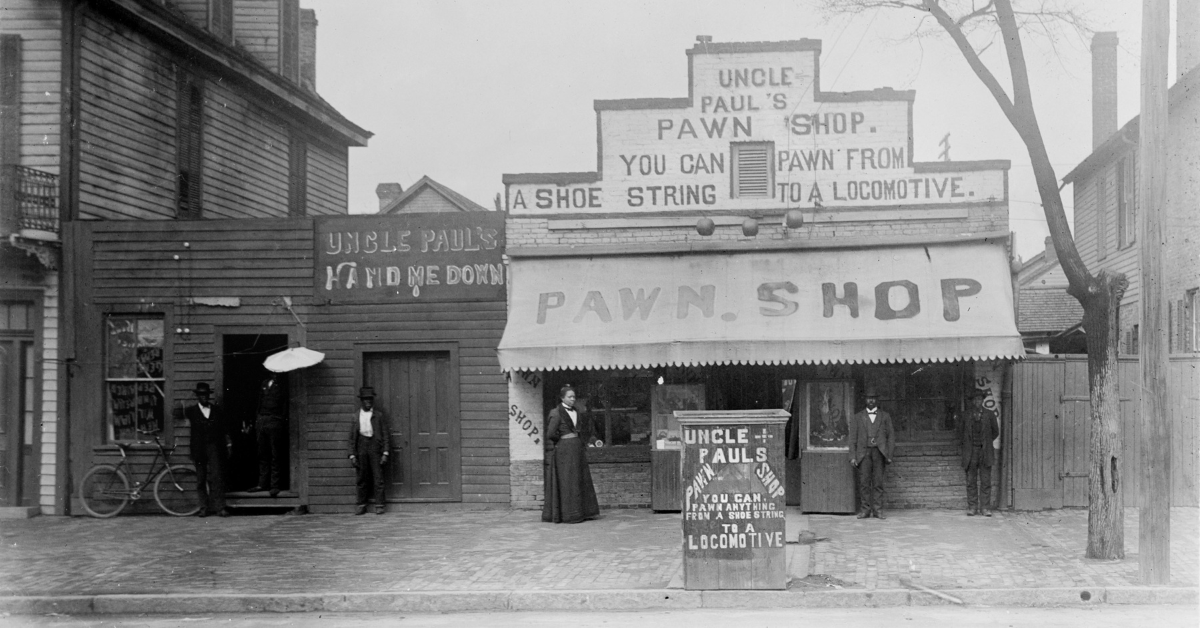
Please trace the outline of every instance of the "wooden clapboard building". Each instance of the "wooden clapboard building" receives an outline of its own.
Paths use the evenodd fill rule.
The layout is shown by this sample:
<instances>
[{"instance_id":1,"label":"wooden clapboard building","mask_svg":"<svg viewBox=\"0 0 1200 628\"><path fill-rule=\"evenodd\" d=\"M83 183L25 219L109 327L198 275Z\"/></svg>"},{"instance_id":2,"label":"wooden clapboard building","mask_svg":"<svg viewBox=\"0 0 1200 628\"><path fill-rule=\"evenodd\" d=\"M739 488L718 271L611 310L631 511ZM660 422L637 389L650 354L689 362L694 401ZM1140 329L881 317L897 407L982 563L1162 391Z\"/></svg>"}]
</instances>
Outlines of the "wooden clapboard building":
<instances>
[{"instance_id":1,"label":"wooden clapboard building","mask_svg":"<svg viewBox=\"0 0 1200 628\"><path fill-rule=\"evenodd\" d=\"M3 23L4 277L0 341L20 346L22 359L4 365L5 442L22 445L21 489L6 488L6 499L50 513L72 513L73 484L93 463L116 454L113 442L144 440L138 429L157 431L186 457L189 433L179 413L198 381L213 383L225 405L241 416L251 404L244 382L258 379L261 360L270 351L305 342L303 318L312 301L312 216L346 214L348 148L365 145L370 134L343 117L314 92L315 17L295 0L70 0L16 0L6 3ZM280 499L297 501L303 481L304 423L292 420L289 488ZM304 414L301 376L291 376L289 412L295 420Z\"/></svg>"}]
</instances>

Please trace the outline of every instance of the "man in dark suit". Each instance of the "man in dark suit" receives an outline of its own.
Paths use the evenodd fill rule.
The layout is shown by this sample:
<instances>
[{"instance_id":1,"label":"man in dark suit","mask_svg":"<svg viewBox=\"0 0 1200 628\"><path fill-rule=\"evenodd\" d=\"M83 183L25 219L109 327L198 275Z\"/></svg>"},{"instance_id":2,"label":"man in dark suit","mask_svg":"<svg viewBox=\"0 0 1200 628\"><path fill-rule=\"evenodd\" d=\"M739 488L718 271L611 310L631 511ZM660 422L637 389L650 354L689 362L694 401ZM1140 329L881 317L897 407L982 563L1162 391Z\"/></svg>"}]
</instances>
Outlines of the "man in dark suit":
<instances>
[{"instance_id":1,"label":"man in dark suit","mask_svg":"<svg viewBox=\"0 0 1200 628\"><path fill-rule=\"evenodd\" d=\"M968 506L967 516L981 515L991 517L991 470L994 458L994 441L997 436L995 414L983 407L986 391L977 389L971 392L971 407L961 417L957 424L961 447L961 462L966 474Z\"/></svg>"},{"instance_id":2,"label":"man in dark suit","mask_svg":"<svg viewBox=\"0 0 1200 628\"><path fill-rule=\"evenodd\" d=\"M891 463L894 441L894 432L890 415L878 408L878 396L873 390L867 389L865 409L855 414L848 423L849 430L850 462L857 468L860 498L860 509L856 517L861 518L875 517L881 519L886 518L882 512L884 492L885 463Z\"/></svg>"},{"instance_id":3,"label":"man in dark suit","mask_svg":"<svg viewBox=\"0 0 1200 628\"><path fill-rule=\"evenodd\" d=\"M184 415L191 427L190 457L195 466L200 507L198 516L205 517L214 511L218 516L227 517L230 513L226 507L224 482L228 450L232 445L227 429L225 416L221 409L211 402L211 389L208 383L199 382L193 391L197 399L197 404L185 408Z\"/></svg>"},{"instance_id":4,"label":"man in dark suit","mask_svg":"<svg viewBox=\"0 0 1200 628\"><path fill-rule=\"evenodd\" d=\"M388 460L390 444L388 420L384 414L373 406L375 394L372 387L362 387L359 394L360 408L351 425L349 433L349 460L356 470L356 515L365 514L369 497L373 490L376 505L375 514L385 513L385 491L383 469Z\"/></svg>"}]
</instances>

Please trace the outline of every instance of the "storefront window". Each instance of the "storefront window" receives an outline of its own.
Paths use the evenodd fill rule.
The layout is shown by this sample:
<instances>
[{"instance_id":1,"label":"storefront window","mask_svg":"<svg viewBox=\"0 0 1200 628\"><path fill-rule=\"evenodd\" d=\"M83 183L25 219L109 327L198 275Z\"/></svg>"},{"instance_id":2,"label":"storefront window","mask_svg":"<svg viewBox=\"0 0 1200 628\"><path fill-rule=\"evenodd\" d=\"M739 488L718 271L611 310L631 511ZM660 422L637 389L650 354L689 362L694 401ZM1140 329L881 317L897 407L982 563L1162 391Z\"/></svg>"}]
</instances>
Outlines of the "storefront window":
<instances>
[{"instance_id":1,"label":"storefront window","mask_svg":"<svg viewBox=\"0 0 1200 628\"><path fill-rule=\"evenodd\" d=\"M880 407L891 414L898 440L916 441L925 440L944 440L953 438L955 431L955 415L960 410L965 385L964 374L969 365L959 364L927 364L890 367L871 367L863 370L859 398L868 390L874 390L879 396Z\"/></svg>"},{"instance_id":2,"label":"storefront window","mask_svg":"<svg viewBox=\"0 0 1200 628\"><path fill-rule=\"evenodd\" d=\"M106 342L105 365L107 412L107 434L110 441L127 441L140 440L139 432L158 432L163 429L165 380L163 364L164 322L161 317L126 315L113 315L106 318Z\"/></svg>"},{"instance_id":3,"label":"storefront window","mask_svg":"<svg viewBox=\"0 0 1200 628\"><path fill-rule=\"evenodd\" d=\"M636 446L648 448L652 439L651 426L651 386L656 382L653 373L646 371L568 371L555 373L547 378L546 395L546 407L551 408L558 402L557 395L561 386L569 384L576 388L577 396L576 407L582 410L590 420L594 437L602 441L604 447Z\"/></svg>"}]
</instances>

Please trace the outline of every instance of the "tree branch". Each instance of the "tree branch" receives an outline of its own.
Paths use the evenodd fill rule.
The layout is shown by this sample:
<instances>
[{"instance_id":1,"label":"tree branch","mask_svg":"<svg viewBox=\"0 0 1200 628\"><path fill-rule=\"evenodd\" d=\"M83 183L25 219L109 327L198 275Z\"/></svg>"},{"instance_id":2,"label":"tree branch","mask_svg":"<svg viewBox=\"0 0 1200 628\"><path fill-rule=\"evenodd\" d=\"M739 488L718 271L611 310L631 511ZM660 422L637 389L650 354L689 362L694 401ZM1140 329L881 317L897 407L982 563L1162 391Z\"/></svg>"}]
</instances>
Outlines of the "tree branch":
<instances>
[{"instance_id":1,"label":"tree branch","mask_svg":"<svg viewBox=\"0 0 1200 628\"><path fill-rule=\"evenodd\" d=\"M993 74L982 61L960 27L948 13L939 5L938 0L923 0L922 8L930 13L950 36L973 71L989 91L1008 119L1015 125L1013 102Z\"/></svg>"}]
</instances>

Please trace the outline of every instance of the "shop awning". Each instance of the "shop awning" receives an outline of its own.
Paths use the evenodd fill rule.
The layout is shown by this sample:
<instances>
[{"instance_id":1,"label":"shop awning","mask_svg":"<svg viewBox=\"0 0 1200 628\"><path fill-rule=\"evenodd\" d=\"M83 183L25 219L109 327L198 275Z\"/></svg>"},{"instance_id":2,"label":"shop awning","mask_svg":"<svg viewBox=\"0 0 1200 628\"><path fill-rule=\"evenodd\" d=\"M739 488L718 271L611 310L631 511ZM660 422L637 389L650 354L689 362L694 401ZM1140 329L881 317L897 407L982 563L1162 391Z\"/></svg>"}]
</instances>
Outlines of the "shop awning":
<instances>
[{"instance_id":1,"label":"shop awning","mask_svg":"<svg viewBox=\"0 0 1200 628\"><path fill-rule=\"evenodd\" d=\"M893 248L671 255L523 258L512 260L509 319L497 353L505 371L628 368L738 364L936 362L962 360L1019 359L1025 352L1015 324L1009 264L1003 245L978 242Z\"/></svg>"}]
</instances>

